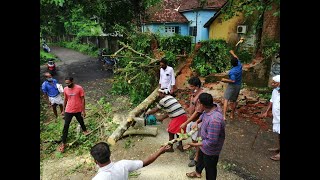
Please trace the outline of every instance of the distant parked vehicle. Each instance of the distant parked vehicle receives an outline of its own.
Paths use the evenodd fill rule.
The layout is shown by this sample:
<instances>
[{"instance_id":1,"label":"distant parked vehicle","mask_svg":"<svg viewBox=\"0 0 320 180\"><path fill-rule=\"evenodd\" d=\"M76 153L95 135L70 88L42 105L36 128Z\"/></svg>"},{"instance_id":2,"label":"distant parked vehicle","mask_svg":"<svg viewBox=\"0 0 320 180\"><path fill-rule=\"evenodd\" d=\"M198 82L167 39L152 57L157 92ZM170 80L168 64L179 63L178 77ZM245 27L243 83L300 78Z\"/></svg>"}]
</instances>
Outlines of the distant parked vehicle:
<instances>
[{"instance_id":1,"label":"distant parked vehicle","mask_svg":"<svg viewBox=\"0 0 320 180\"><path fill-rule=\"evenodd\" d=\"M51 50L50 49L48 45L44 42L43 41L42 46L43 50L48 53L50 53Z\"/></svg>"},{"instance_id":2,"label":"distant parked vehicle","mask_svg":"<svg viewBox=\"0 0 320 180\"><path fill-rule=\"evenodd\" d=\"M108 56L110 55L107 55L103 56L103 61L105 69L110 70L112 70L114 73L117 67L118 59L116 57Z\"/></svg>"}]
</instances>

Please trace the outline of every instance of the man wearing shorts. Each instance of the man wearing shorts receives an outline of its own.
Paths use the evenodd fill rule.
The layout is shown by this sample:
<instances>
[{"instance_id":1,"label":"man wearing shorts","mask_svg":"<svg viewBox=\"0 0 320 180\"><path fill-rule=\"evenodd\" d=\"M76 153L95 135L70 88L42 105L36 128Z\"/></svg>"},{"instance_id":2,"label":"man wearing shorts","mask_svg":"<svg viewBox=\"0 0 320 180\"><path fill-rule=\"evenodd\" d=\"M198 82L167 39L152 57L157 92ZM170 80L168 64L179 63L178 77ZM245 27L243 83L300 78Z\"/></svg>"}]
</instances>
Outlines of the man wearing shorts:
<instances>
[{"instance_id":1,"label":"man wearing shorts","mask_svg":"<svg viewBox=\"0 0 320 180\"><path fill-rule=\"evenodd\" d=\"M51 106L53 110L53 112L56 118L58 117L57 110L56 108L58 104L62 113L63 111L63 102L64 102L59 91L57 87L57 80L52 78L52 75L48 72L47 71L44 75L46 79L47 80L43 82L42 86L42 90L44 94L45 98L49 104L49 106Z\"/></svg>"},{"instance_id":2,"label":"man wearing shorts","mask_svg":"<svg viewBox=\"0 0 320 180\"><path fill-rule=\"evenodd\" d=\"M231 65L233 66L228 75L230 79L222 78L221 82L229 83L228 84L227 88L224 94L224 98L223 119L226 120L226 114L228 102L230 101L231 111L230 119L232 119L234 118L234 114L237 103L237 99L241 88L242 74L242 65L239 59L235 54L233 50L228 51L230 52L233 57L231 60Z\"/></svg>"},{"instance_id":3,"label":"man wearing shorts","mask_svg":"<svg viewBox=\"0 0 320 180\"><path fill-rule=\"evenodd\" d=\"M189 88L192 92L190 96L190 104L188 109L187 110L189 117L187 121L180 126L183 130L186 126L186 132L188 133L192 130L192 126L194 125L196 120L199 118L203 111L204 110L200 107L199 96L200 94L204 92L202 88L201 87L201 82L199 78L194 76L188 80ZM198 160L198 152L199 148L195 146L194 151L191 150L192 153L190 154L189 159L191 160L188 166L191 167L195 166ZM198 132L196 132L191 136L192 142L196 143L197 141ZM201 125L200 123L198 127L202 126Z\"/></svg>"},{"instance_id":4,"label":"man wearing shorts","mask_svg":"<svg viewBox=\"0 0 320 180\"><path fill-rule=\"evenodd\" d=\"M178 133L182 133L180 128L181 124L182 124L187 121L188 118L185 111L182 107L180 103L172 96L169 93L171 92L167 89L159 89L158 92L159 92L159 96L161 99L155 108L145 113L147 115L156 113L158 110L163 109L167 112L164 116L158 118L159 121L162 121L169 116L171 119L168 125L167 132L168 130L169 136L169 141L173 140L175 133L178 137ZM179 145L177 147L181 152L185 151L183 150L182 141L179 141ZM174 152L173 147L172 145L171 148L166 152ZM184 132L186 131L186 128L183 128Z\"/></svg>"}]
</instances>

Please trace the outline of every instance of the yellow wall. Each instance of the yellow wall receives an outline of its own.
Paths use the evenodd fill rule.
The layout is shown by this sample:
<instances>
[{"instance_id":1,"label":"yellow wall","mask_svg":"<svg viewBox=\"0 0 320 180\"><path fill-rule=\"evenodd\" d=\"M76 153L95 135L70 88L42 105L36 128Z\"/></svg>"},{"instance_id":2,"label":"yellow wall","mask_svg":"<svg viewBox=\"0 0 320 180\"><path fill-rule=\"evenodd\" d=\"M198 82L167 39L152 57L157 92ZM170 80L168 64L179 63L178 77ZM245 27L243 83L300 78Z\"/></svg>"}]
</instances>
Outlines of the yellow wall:
<instances>
[{"instance_id":1,"label":"yellow wall","mask_svg":"<svg viewBox=\"0 0 320 180\"><path fill-rule=\"evenodd\" d=\"M237 25L240 25L243 21L243 15L242 13L238 13L238 16L235 16L230 19L226 21L222 21L222 23L219 23L219 18L223 18L223 14L220 14L213 22L210 26L209 29L209 39L223 39L227 41L228 42L230 42L238 39L238 35L236 31L237 29L236 30Z\"/></svg>"}]
</instances>

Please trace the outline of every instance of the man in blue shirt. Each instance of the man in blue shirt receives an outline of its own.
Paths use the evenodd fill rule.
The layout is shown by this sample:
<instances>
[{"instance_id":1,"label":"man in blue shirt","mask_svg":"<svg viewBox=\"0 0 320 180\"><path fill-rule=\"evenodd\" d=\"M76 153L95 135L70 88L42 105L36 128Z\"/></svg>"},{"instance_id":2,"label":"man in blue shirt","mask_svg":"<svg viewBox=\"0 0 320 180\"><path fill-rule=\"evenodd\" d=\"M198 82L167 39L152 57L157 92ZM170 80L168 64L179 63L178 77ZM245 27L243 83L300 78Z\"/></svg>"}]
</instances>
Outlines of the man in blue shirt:
<instances>
[{"instance_id":1,"label":"man in blue shirt","mask_svg":"<svg viewBox=\"0 0 320 180\"><path fill-rule=\"evenodd\" d=\"M58 83L56 79L53 79L51 74L48 72L47 72L43 75L45 75L46 81L43 82L42 86L42 90L44 94L44 96L47 101L52 108L55 116L57 118L58 116L56 107L59 105L61 113L62 111L63 113L63 104L64 102L58 89L57 84Z\"/></svg>"},{"instance_id":2,"label":"man in blue shirt","mask_svg":"<svg viewBox=\"0 0 320 180\"><path fill-rule=\"evenodd\" d=\"M239 59L235 54L233 50L228 51L230 52L233 57L231 60L231 65L233 66L228 75L230 79L222 78L221 82L229 83L228 84L227 88L224 94L224 98L225 98L224 102L223 115L224 120L226 120L226 114L228 102L230 101L231 109L230 119L232 119L234 118L234 114L237 103L237 99L241 88L242 74L242 65Z\"/></svg>"}]
</instances>

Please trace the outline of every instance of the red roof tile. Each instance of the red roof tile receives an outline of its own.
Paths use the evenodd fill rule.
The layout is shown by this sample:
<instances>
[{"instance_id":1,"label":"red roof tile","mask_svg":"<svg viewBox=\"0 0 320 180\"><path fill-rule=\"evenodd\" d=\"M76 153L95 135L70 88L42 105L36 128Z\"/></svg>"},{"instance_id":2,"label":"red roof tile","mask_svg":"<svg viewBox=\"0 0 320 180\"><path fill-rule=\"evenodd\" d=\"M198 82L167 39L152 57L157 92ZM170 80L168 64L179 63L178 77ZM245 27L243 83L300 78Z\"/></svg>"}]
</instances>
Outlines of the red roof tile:
<instances>
[{"instance_id":1,"label":"red roof tile","mask_svg":"<svg viewBox=\"0 0 320 180\"><path fill-rule=\"evenodd\" d=\"M189 21L179 12L182 12L198 8L201 8L200 4L200 0L163 0L163 2L148 9L146 13L147 15L145 18L144 23L158 22L156 23L171 22L184 23ZM207 2L203 7L202 9L219 9L224 5L227 0L207 0ZM178 11L174 10L174 9L178 8L179 7Z\"/></svg>"},{"instance_id":2,"label":"red roof tile","mask_svg":"<svg viewBox=\"0 0 320 180\"><path fill-rule=\"evenodd\" d=\"M190 10L198 8L201 8L200 0L182 0L181 2L181 6L179 10L179 12L181 12ZM203 7L203 9L219 9L224 5L227 0L207 0L207 2Z\"/></svg>"},{"instance_id":3,"label":"red roof tile","mask_svg":"<svg viewBox=\"0 0 320 180\"><path fill-rule=\"evenodd\" d=\"M159 4L152 7L148 9L146 13L147 15L145 20L143 21L148 23L155 22L161 23L166 22L171 22L184 23L189 21L182 15L182 14L175 10L180 4L181 1L184 1L182 0L163 0L163 3L159 3Z\"/></svg>"}]
</instances>

